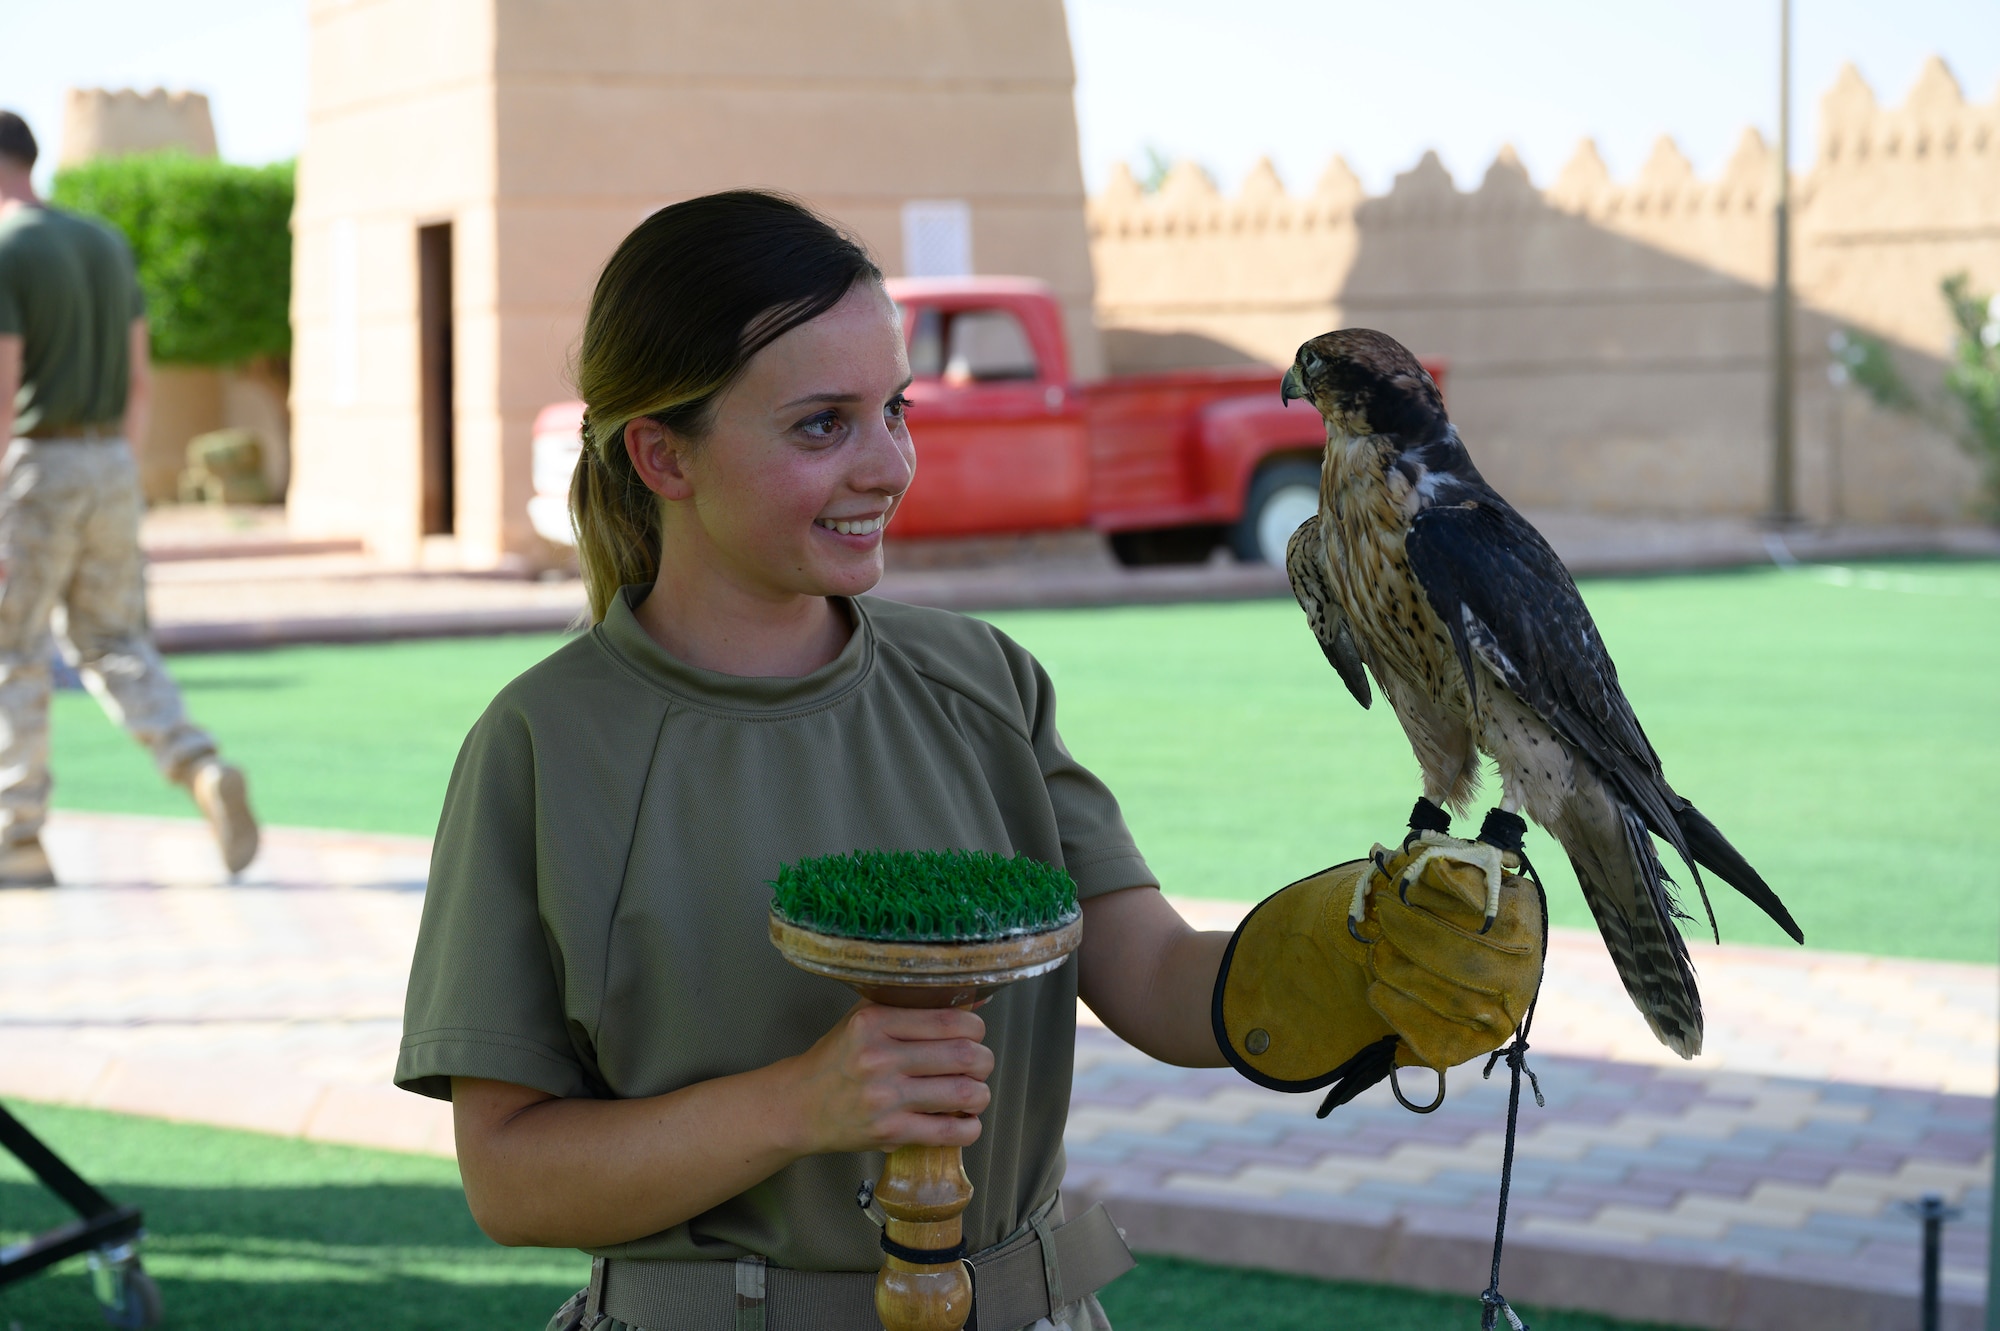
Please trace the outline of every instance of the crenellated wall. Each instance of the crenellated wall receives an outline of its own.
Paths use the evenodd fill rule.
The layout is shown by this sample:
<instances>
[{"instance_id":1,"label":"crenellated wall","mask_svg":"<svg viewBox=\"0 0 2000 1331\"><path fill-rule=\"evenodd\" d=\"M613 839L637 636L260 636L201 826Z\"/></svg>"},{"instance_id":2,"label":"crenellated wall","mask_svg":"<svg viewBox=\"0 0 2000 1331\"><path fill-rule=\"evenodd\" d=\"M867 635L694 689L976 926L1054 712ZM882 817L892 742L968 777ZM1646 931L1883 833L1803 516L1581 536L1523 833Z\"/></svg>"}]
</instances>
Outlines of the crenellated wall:
<instances>
[{"instance_id":1,"label":"crenellated wall","mask_svg":"<svg viewBox=\"0 0 2000 1331\"><path fill-rule=\"evenodd\" d=\"M1433 153L1372 198L1337 157L1310 192L1290 194L1265 162L1227 199L1198 167L1183 162L1149 195L1122 168L1088 206L1098 314L1115 368L1154 368L1168 345L1187 359L1249 357L1285 364L1300 341L1335 326L1373 325L1450 364L1450 407L1483 471L1520 504L1617 512L1758 513L1768 499L1775 160L1763 139L1748 130L1718 177L1703 181L1670 139L1662 138L1634 180L1615 182L1588 139L1548 187L1537 187L1511 150L1503 150L1474 191L1460 191ZM1815 519L1943 522L1965 516L1976 492L1977 471L1948 438L1828 386L1826 337L1842 324L1867 328L1901 345L1917 373L1937 373L1951 338L1938 281L1963 268L1981 290L2000 288L2000 100L1969 106L1945 64L1933 58L1901 107L1883 108L1851 66L1824 97L1815 165L1793 188L1800 505Z\"/></svg>"}]
</instances>

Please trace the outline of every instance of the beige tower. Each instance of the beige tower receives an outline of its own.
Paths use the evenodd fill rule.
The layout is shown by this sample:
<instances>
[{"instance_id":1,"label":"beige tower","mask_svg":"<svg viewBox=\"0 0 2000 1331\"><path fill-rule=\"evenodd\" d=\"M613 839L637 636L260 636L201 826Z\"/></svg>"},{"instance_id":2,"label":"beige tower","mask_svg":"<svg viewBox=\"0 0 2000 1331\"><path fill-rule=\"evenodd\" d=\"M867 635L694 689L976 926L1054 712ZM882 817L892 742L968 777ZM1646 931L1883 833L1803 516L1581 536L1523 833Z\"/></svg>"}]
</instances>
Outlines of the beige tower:
<instances>
[{"instance_id":1,"label":"beige tower","mask_svg":"<svg viewBox=\"0 0 2000 1331\"><path fill-rule=\"evenodd\" d=\"M619 239L654 208L701 193L749 184L793 191L857 231L889 272L1021 273L1047 279L1066 301L1080 371L1095 374L1101 359L1091 321L1092 285L1072 101L1073 74L1060 0L851 0L838 6L799 0L312 0L309 122L295 217L295 439L290 521L300 532L360 534L388 558L417 559L427 535L452 534L457 558L472 566L498 566L536 548L527 517L531 420L541 405L571 395L564 376L595 274Z\"/></svg>"},{"instance_id":2,"label":"beige tower","mask_svg":"<svg viewBox=\"0 0 2000 1331\"><path fill-rule=\"evenodd\" d=\"M215 157L216 143L208 99L203 93L155 89L148 91L70 88L67 92L59 162L64 166L97 157L177 148L197 156Z\"/></svg>"}]
</instances>

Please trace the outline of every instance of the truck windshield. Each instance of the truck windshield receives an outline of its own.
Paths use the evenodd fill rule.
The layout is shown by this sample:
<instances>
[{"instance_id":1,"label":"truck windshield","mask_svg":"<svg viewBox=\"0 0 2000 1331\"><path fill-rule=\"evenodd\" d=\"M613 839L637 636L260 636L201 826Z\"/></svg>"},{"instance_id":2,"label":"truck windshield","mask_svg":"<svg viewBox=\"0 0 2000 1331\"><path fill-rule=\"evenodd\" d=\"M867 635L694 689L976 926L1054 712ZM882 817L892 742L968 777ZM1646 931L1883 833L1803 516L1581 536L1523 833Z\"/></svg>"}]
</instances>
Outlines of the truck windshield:
<instances>
[{"instance_id":1,"label":"truck windshield","mask_svg":"<svg viewBox=\"0 0 2000 1331\"><path fill-rule=\"evenodd\" d=\"M1036 380L1039 368L1026 333L1013 313L998 308L950 311L919 307L913 322L909 352L912 374L919 378L941 378L954 384Z\"/></svg>"}]
</instances>

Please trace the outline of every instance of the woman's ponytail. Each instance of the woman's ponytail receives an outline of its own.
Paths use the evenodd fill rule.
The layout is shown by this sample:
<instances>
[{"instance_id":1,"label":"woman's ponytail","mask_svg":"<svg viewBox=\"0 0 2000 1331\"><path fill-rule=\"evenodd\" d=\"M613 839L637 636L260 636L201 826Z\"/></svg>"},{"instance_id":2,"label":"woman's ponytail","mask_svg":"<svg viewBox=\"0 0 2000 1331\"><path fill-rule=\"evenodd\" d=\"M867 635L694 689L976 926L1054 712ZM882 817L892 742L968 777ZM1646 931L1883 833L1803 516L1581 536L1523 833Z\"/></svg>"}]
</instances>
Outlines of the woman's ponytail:
<instances>
[{"instance_id":1,"label":"woman's ponytail","mask_svg":"<svg viewBox=\"0 0 2000 1331\"><path fill-rule=\"evenodd\" d=\"M571 481L570 507L580 571L588 597L592 622L601 622L617 589L637 583L650 584L657 578L660 546L660 507L658 499L639 479L625 450L621 431L608 452L591 435L587 416L583 429L583 446Z\"/></svg>"}]
</instances>

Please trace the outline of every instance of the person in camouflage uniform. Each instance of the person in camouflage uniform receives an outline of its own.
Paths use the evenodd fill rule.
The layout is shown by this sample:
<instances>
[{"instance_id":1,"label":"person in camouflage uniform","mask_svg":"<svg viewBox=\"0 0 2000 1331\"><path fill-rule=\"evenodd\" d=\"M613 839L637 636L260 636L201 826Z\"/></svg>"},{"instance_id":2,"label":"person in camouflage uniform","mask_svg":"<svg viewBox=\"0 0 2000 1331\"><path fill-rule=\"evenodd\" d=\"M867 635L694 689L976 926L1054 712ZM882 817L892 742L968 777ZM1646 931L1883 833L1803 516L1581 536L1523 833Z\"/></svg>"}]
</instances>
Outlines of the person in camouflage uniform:
<instances>
[{"instance_id":1,"label":"person in camouflage uniform","mask_svg":"<svg viewBox=\"0 0 2000 1331\"><path fill-rule=\"evenodd\" d=\"M147 634L139 528L143 505L129 439L143 438L149 394L148 336L143 301L125 240L108 226L46 206L36 195L30 175L38 150L28 125L12 112L0 112L0 439L9 441L0 463L0 886L54 885L55 879L40 839L50 791L48 730L52 656L58 647L105 710L149 750L163 774L189 791L213 830L229 873L243 869L255 855L259 838L242 771L220 759L214 739L190 722L177 688Z\"/></svg>"}]
</instances>

